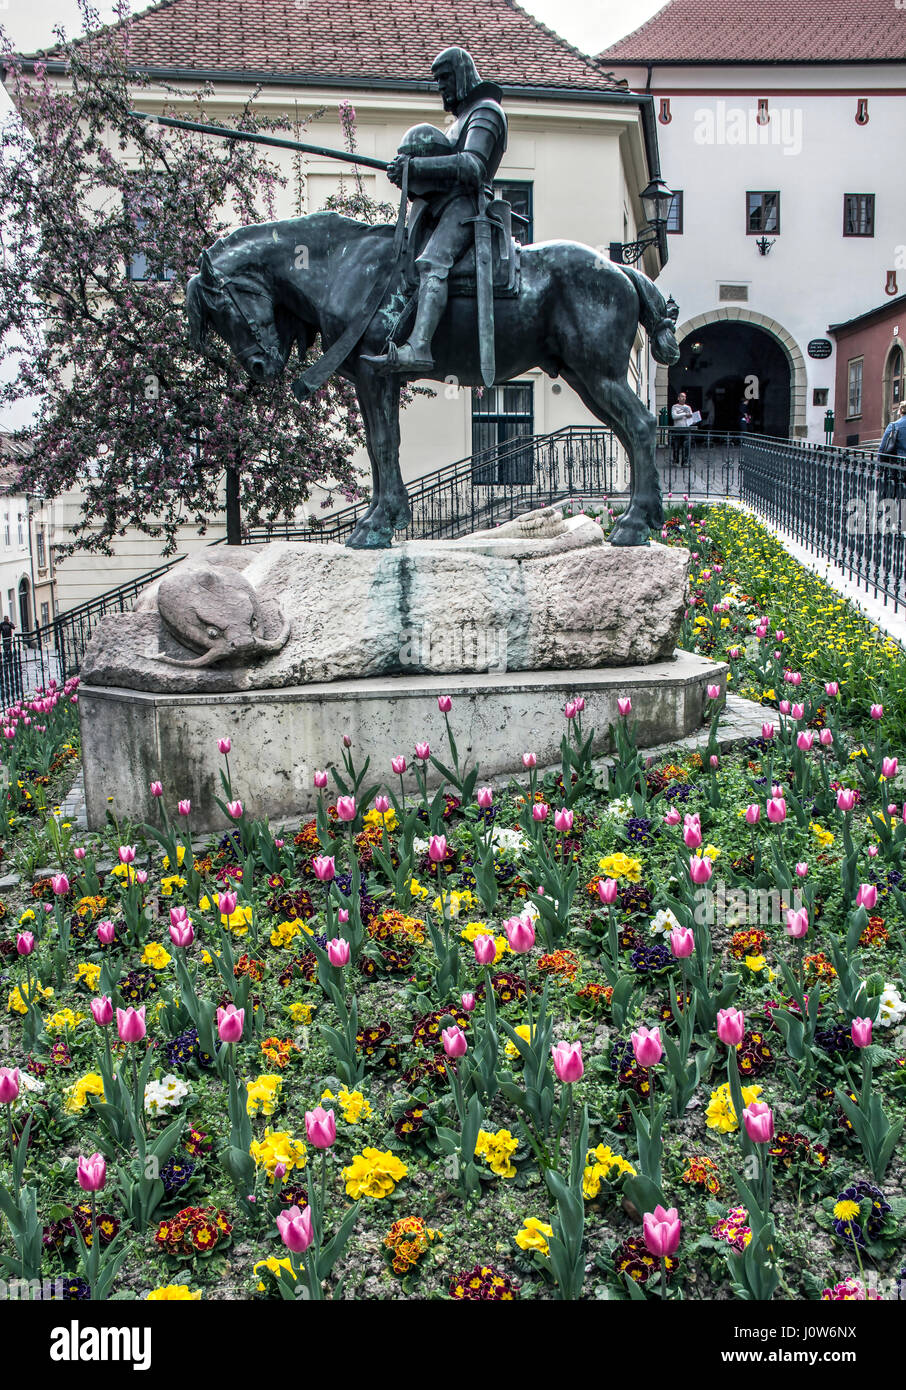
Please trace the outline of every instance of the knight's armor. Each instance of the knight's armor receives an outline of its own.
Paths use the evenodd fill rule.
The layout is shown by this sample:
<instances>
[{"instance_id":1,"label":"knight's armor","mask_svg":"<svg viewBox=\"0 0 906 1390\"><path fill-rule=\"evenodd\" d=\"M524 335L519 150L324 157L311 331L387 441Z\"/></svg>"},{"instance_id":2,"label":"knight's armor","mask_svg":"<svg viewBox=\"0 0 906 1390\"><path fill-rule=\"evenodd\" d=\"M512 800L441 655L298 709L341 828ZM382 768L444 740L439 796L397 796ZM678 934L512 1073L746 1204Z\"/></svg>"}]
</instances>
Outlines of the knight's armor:
<instances>
[{"instance_id":1,"label":"knight's armor","mask_svg":"<svg viewBox=\"0 0 906 1390\"><path fill-rule=\"evenodd\" d=\"M428 228L427 239L415 262L419 275L418 309L410 340L384 357L365 359L389 370L432 370L431 339L447 304L449 270L473 242L473 218L493 197L493 182L507 144L507 119L500 103L502 92L494 83L482 82L472 58L463 48L450 48L438 55L431 68L442 87L448 81L445 105L457 118L447 132L429 125L418 125L408 132L400 146L399 156L408 159L408 189L413 202L409 235L424 236Z\"/></svg>"}]
</instances>

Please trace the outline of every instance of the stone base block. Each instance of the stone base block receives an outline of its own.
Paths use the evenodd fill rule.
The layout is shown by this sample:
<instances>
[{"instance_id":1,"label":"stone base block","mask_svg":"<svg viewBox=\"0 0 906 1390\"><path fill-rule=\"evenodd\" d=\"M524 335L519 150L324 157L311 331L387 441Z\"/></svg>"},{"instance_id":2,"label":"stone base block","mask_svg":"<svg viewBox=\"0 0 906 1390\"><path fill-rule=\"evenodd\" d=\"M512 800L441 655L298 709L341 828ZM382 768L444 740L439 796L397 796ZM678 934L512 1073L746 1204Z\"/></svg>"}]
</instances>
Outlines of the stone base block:
<instances>
[{"instance_id":1,"label":"stone base block","mask_svg":"<svg viewBox=\"0 0 906 1390\"><path fill-rule=\"evenodd\" d=\"M609 752L608 725L618 720L617 697L630 696L641 746L662 745L692 733L702 725L707 684L725 685L727 666L677 650L674 658L649 665L602 669L501 672L471 675L377 677L278 689L216 694L163 694L81 685L79 699L88 823L100 829L110 809L120 818L148 821L157 815L148 785L161 779L168 810L174 815L178 799L191 798L193 831L228 828L214 797L221 795L219 737L231 737L230 768L234 792L251 816L289 824L313 809L313 770L339 764L343 734L351 736L357 765L370 755L370 773L374 781L393 782L390 757L404 753L411 767L415 742L427 741L442 761L448 758L443 718L437 707L438 694L453 696L452 725L462 761L480 763L482 784L499 784L512 773L522 774L521 753L533 750L541 768L559 763L565 701L578 694L586 697L584 728L596 730L595 753ZM429 786L440 778L429 768ZM409 772L405 785L415 787Z\"/></svg>"}]
</instances>

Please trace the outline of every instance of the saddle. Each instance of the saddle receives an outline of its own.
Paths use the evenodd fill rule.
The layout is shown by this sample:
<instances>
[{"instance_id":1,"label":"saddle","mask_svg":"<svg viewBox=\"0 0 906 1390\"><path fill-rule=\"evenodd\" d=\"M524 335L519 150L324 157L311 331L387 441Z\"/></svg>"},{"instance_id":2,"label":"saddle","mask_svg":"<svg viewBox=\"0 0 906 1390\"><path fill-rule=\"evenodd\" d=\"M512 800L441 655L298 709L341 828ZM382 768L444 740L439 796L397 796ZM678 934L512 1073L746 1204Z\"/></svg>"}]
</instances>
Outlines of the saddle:
<instances>
[{"instance_id":1,"label":"saddle","mask_svg":"<svg viewBox=\"0 0 906 1390\"><path fill-rule=\"evenodd\" d=\"M496 199L488 204L488 215L497 228L492 245L492 279L495 298L511 298L519 295L521 275L520 256L521 248L512 235L512 208L506 200ZM425 216L427 205L419 199L415 201L410 218L403 264L403 285L406 292L418 291L419 275L415 262L429 236L431 228ZM474 243L453 264L448 281L450 296L476 297L476 268Z\"/></svg>"}]
</instances>

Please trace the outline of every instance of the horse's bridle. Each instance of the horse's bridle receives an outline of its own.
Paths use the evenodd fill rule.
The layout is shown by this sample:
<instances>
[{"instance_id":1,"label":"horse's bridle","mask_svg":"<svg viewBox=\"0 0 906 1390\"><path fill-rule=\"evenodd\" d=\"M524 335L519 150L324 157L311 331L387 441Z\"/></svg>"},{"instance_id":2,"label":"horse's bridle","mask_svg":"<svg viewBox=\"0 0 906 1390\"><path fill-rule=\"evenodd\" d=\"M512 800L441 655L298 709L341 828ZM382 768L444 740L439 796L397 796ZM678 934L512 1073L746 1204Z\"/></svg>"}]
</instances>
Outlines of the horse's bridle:
<instances>
[{"instance_id":1,"label":"horse's bridle","mask_svg":"<svg viewBox=\"0 0 906 1390\"><path fill-rule=\"evenodd\" d=\"M263 340L260 327L246 312L239 301L238 293L229 278L219 275L216 289L228 297L254 339L258 347L268 360L278 364L281 368L285 365L281 357L267 344ZM256 297L261 296L267 297L267 291L262 287L258 289L245 290L241 292Z\"/></svg>"}]
</instances>

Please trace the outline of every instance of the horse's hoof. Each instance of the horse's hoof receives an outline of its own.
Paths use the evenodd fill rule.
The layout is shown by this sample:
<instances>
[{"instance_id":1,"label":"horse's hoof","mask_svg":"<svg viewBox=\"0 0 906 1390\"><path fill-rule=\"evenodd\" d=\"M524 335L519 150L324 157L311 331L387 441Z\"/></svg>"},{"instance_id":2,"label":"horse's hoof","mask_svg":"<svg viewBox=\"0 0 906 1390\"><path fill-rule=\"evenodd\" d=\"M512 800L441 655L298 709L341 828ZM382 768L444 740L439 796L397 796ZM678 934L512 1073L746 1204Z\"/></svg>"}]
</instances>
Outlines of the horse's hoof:
<instances>
[{"instance_id":1,"label":"horse's hoof","mask_svg":"<svg viewBox=\"0 0 906 1390\"><path fill-rule=\"evenodd\" d=\"M617 546L637 547L650 545L649 528L646 522L633 518L624 518L617 522L608 538L610 544Z\"/></svg>"},{"instance_id":2,"label":"horse's hoof","mask_svg":"<svg viewBox=\"0 0 906 1390\"><path fill-rule=\"evenodd\" d=\"M365 517L360 520L349 537L346 543L347 548L356 549L383 549L390 548L392 543L393 528L385 524L376 523L372 517Z\"/></svg>"}]
</instances>

